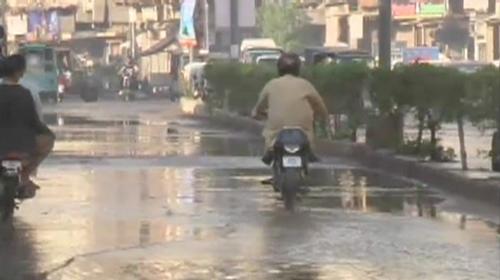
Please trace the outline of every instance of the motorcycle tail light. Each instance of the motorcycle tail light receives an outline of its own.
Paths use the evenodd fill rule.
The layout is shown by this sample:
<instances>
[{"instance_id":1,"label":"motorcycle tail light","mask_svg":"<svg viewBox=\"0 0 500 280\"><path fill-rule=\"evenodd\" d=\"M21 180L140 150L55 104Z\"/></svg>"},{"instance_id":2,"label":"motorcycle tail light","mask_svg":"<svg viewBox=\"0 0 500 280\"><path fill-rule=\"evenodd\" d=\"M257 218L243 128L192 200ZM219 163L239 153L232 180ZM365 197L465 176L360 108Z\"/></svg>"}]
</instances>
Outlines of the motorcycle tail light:
<instances>
[{"instance_id":1,"label":"motorcycle tail light","mask_svg":"<svg viewBox=\"0 0 500 280\"><path fill-rule=\"evenodd\" d=\"M284 148L285 151L291 154L294 154L299 152L300 150L300 146L298 145L285 145Z\"/></svg>"}]
</instances>

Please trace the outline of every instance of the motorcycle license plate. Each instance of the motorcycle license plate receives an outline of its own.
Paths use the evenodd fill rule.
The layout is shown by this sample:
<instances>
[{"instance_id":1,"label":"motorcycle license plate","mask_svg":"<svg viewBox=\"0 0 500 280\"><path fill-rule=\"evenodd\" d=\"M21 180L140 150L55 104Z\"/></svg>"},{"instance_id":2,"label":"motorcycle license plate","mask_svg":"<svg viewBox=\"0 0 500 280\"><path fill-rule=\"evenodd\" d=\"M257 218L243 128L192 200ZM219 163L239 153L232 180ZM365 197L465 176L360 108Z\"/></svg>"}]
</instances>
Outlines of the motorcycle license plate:
<instances>
[{"instance_id":1,"label":"motorcycle license plate","mask_svg":"<svg viewBox=\"0 0 500 280\"><path fill-rule=\"evenodd\" d=\"M12 170L20 170L22 166L22 165L21 161L6 160L1 162L1 166L7 170L11 171Z\"/></svg>"},{"instance_id":2,"label":"motorcycle license plate","mask_svg":"<svg viewBox=\"0 0 500 280\"><path fill-rule=\"evenodd\" d=\"M302 167L302 158L297 156L287 156L283 157L283 166L286 168L297 168Z\"/></svg>"}]
</instances>

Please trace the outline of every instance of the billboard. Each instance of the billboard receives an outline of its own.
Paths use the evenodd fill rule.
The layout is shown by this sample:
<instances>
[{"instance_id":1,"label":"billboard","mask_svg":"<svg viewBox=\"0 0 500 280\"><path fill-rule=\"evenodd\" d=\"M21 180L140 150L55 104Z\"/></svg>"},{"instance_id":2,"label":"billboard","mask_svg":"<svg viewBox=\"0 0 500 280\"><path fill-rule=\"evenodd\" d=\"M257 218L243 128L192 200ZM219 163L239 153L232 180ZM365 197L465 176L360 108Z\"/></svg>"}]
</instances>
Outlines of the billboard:
<instances>
[{"instance_id":1,"label":"billboard","mask_svg":"<svg viewBox=\"0 0 500 280\"><path fill-rule=\"evenodd\" d=\"M32 11L28 13L28 39L35 40L41 39L48 40L56 40L60 38L60 23L59 16L58 12L54 10L48 12L40 10L36 11Z\"/></svg>"},{"instance_id":2,"label":"billboard","mask_svg":"<svg viewBox=\"0 0 500 280\"><path fill-rule=\"evenodd\" d=\"M180 22L180 28L178 37L179 41L183 46L192 48L196 46L197 42L195 24L195 19L194 21L196 5L197 0L183 0L181 7Z\"/></svg>"},{"instance_id":3,"label":"billboard","mask_svg":"<svg viewBox=\"0 0 500 280\"><path fill-rule=\"evenodd\" d=\"M392 13L394 17L411 17L416 15L417 11L417 7L415 3L411 4L393 4L392 7Z\"/></svg>"}]
</instances>

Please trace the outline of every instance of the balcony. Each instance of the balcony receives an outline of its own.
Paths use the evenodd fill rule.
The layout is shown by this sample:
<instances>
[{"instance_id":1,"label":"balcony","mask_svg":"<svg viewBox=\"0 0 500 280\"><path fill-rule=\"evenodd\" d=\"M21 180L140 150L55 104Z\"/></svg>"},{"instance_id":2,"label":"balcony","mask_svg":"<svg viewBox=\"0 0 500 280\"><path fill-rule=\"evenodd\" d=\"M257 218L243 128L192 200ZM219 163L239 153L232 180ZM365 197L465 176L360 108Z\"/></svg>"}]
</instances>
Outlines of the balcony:
<instances>
[{"instance_id":1,"label":"balcony","mask_svg":"<svg viewBox=\"0 0 500 280\"><path fill-rule=\"evenodd\" d=\"M13 9L27 10L36 9L51 9L64 8L77 7L79 3L79 0L53 0L49 1L39 0L7 0L7 5Z\"/></svg>"}]
</instances>

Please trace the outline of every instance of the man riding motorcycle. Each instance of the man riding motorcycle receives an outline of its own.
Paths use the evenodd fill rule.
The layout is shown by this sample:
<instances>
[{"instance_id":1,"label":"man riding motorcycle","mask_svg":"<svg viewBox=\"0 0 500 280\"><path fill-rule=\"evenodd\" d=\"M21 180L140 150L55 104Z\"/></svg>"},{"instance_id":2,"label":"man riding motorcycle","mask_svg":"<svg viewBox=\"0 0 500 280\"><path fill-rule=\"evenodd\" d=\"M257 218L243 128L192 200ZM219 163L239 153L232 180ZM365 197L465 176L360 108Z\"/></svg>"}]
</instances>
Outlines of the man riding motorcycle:
<instances>
[{"instance_id":1,"label":"man riding motorcycle","mask_svg":"<svg viewBox=\"0 0 500 280\"><path fill-rule=\"evenodd\" d=\"M26 69L26 61L24 57L20 55L13 55L0 60L0 76L3 80L0 86L0 159L11 153L21 154L25 163L21 175L21 182L20 199L32 198L39 187L33 182L30 178L44 159L49 155L54 145L55 137L51 130L41 121L31 92L19 84L19 81L22 77Z\"/></svg>"},{"instance_id":2,"label":"man riding motorcycle","mask_svg":"<svg viewBox=\"0 0 500 280\"><path fill-rule=\"evenodd\" d=\"M263 133L265 139L266 153L262 159L265 164L270 165L273 159L273 145L279 132L287 127L297 127L303 129L309 140L310 146L314 144L314 120L321 120L327 122L329 118L329 113L322 98L312 84L306 80L299 77L301 64L300 56L292 53L284 53L279 59L277 64L279 77L268 82L263 89L256 105L252 113L253 117L257 118L267 115L267 119ZM311 161L315 161L319 160L314 156L311 146L310 149Z\"/></svg>"},{"instance_id":3,"label":"man riding motorcycle","mask_svg":"<svg viewBox=\"0 0 500 280\"><path fill-rule=\"evenodd\" d=\"M136 89L138 80L137 78L139 70L138 66L137 66L132 58L129 58L126 64L119 71L119 75L120 75L122 79L122 83L121 84L123 89Z\"/></svg>"}]
</instances>

